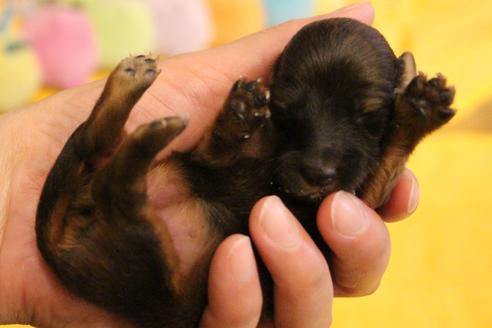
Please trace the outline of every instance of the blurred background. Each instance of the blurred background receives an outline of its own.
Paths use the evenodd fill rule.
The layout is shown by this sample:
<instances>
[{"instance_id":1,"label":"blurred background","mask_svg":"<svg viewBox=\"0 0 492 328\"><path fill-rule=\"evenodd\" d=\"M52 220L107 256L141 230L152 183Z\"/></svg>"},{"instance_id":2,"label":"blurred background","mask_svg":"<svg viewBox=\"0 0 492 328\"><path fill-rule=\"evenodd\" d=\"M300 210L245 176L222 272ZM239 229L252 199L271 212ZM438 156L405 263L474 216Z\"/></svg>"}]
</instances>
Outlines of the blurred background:
<instances>
[{"instance_id":1,"label":"blurred background","mask_svg":"<svg viewBox=\"0 0 492 328\"><path fill-rule=\"evenodd\" d=\"M390 264L380 289L373 296L353 299L335 299L334 328L388 327L492 327L492 144L492 43L492 2L488 0L461 1L457 0L372 0L376 10L375 26L385 35L397 54L410 49L415 56L419 69L431 75L441 71L457 89L456 107L460 112L451 124L425 141L412 156L409 165L419 178L421 189L421 203L416 213L404 222L390 224L393 248ZM0 111L7 111L50 95L57 90L78 85L105 76L110 68L129 53L152 52L168 56L222 44L289 19L328 12L354 2L339 0L72 0L45 1L3 0L0 4Z\"/></svg>"}]
</instances>

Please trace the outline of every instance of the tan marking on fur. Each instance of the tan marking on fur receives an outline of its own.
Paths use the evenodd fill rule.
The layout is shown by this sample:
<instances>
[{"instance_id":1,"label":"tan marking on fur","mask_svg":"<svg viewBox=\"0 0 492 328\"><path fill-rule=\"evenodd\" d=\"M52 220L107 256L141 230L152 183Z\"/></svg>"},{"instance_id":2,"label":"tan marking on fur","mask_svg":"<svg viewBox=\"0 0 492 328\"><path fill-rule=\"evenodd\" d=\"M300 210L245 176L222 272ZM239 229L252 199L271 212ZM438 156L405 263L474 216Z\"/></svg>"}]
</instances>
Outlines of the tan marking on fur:
<instances>
[{"instance_id":1,"label":"tan marking on fur","mask_svg":"<svg viewBox=\"0 0 492 328\"><path fill-rule=\"evenodd\" d=\"M49 223L49 228L45 230L47 235L46 234L46 239L49 246L52 251L56 251L60 248L60 244L65 238L65 217L67 213L67 208L70 203L70 198L66 196L61 198L57 201L55 206L50 216Z\"/></svg>"},{"instance_id":2,"label":"tan marking on fur","mask_svg":"<svg viewBox=\"0 0 492 328\"><path fill-rule=\"evenodd\" d=\"M362 199L368 206L375 209L383 205L388 200L397 179L403 171L409 155L407 152L397 147L389 147L387 150L380 164L363 194Z\"/></svg>"},{"instance_id":3,"label":"tan marking on fur","mask_svg":"<svg viewBox=\"0 0 492 328\"><path fill-rule=\"evenodd\" d=\"M370 113L378 110L382 108L384 102L382 98L374 97L370 97L372 98L366 98L363 102L361 107L363 107L361 109L363 113Z\"/></svg>"}]
</instances>

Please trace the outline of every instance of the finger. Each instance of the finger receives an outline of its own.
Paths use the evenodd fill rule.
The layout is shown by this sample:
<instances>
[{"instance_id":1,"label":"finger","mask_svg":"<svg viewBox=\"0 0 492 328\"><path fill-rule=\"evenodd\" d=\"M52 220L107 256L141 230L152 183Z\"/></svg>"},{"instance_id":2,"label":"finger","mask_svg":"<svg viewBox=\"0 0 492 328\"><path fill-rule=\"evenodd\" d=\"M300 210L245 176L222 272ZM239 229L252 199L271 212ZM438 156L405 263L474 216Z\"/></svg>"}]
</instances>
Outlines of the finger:
<instances>
[{"instance_id":1,"label":"finger","mask_svg":"<svg viewBox=\"0 0 492 328\"><path fill-rule=\"evenodd\" d=\"M262 297L260 284L255 260L250 239L242 235L232 235L222 242L216 251L211 263L209 280L208 299L208 304L204 312L201 325L202 328L239 328L256 327L260 318L262 303Z\"/></svg>"},{"instance_id":2,"label":"finger","mask_svg":"<svg viewBox=\"0 0 492 328\"><path fill-rule=\"evenodd\" d=\"M273 278L274 286L274 309L275 327L300 327L304 328L317 327L328 327L331 322L331 311L333 292L328 265L319 250L300 224L276 195L260 200L253 209L250 219L250 230L251 236L265 265Z\"/></svg>"},{"instance_id":3,"label":"finger","mask_svg":"<svg viewBox=\"0 0 492 328\"><path fill-rule=\"evenodd\" d=\"M406 169L401 175L395 186L387 203L380 209L378 211L384 220L388 222L392 222L400 220L407 217L415 211L418 205L420 196L418 183L416 178L410 170Z\"/></svg>"},{"instance_id":4,"label":"finger","mask_svg":"<svg viewBox=\"0 0 492 328\"><path fill-rule=\"evenodd\" d=\"M320 232L325 241L333 252L332 260L330 266L336 296L360 296L372 293L378 286L388 263L390 252L390 240L388 231L384 223L377 214L356 197L346 192L341 191L326 198L320 206L317 216L317 223Z\"/></svg>"}]
</instances>

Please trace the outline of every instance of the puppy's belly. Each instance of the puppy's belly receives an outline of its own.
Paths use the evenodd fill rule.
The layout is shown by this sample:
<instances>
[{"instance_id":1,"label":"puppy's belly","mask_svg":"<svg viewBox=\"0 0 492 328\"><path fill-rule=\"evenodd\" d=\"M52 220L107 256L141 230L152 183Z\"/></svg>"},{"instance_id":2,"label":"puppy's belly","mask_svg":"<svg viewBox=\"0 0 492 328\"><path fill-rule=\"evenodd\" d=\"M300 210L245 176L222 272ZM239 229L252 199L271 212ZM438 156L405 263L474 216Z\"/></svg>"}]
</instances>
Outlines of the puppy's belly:
<instances>
[{"instance_id":1,"label":"puppy's belly","mask_svg":"<svg viewBox=\"0 0 492 328\"><path fill-rule=\"evenodd\" d=\"M210 255L214 239L210 234L210 228L208 224L202 207L200 201L192 197L188 188L188 184L181 175L178 168L170 164L162 164L154 168L147 176L147 191L148 203L154 210L160 221L164 223L171 237L172 243L178 258L178 273L180 277L186 279L192 272L195 265L202 263L204 259Z\"/></svg>"}]
</instances>

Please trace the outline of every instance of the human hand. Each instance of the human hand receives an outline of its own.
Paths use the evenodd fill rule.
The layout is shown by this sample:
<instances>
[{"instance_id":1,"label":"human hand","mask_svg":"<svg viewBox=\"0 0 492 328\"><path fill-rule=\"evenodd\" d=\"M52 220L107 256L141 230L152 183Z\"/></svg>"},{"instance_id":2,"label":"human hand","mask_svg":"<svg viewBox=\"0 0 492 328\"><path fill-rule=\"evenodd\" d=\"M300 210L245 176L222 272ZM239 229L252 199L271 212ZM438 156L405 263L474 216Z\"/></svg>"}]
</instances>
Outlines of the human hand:
<instances>
[{"instance_id":1,"label":"human hand","mask_svg":"<svg viewBox=\"0 0 492 328\"><path fill-rule=\"evenodd\" d=\"M260 327L329 327L332 319L331 308L333 296L359 296L371 294L378 287L388 262L390 251L390 237L383 221L393 221L405 217L415 210L418 200L418 188L416 179L408 169L400 177L386 206L378 213L368 207L356 197L344 192L333 193L323 201L317 215L317 224L323 238L333 252L333 256L328 263L304 229L277 197L267 197L259 201L254 208L250 217L250 235L261 257L272 276L274 283L275 312L273 321L262 321ZM209 304L203 317L202 328L241 327L256 327L260 319L262 299L251 243L248 237L240 235L232 235L219 246L212 262L209 281Z\"/></svg>"},{"instance_id":2,"label":"human hand","mask_svg":"<svg viewBox=\"0 0 492 328\"><path fill-rule=\"evenodd\" d=\"M70 295L57 281L42 259L37 249L34 228L36 208L43 183L63 145L71 133L88 115L102 89L103 83L97 82L76 89L68 90L23 110L0 117L0 168L3 175L0 185L0 296L0 323L29 323L41 326L98 327L123 327L124 323L110 315ZM136 107L127 127L131 130L141 123L160 117L178 114L191 117L190 125L172 146L173 149L187 150L195 144L216 115L228 93L231 85L242 73L252 77L266 76L285 45L294 33L307 22L325 17L293 21L222 47L169 59L162 63L160 77ZM368 4L339 12L335 15L350 16L369 22L372 18L372 9ZM393 211L405 202L395 201L388 211ZM255 242L255 230L252 226L252 236ZM331 269L336 271L341 265L336 265Z\"/></svg>"}]
</instances>

